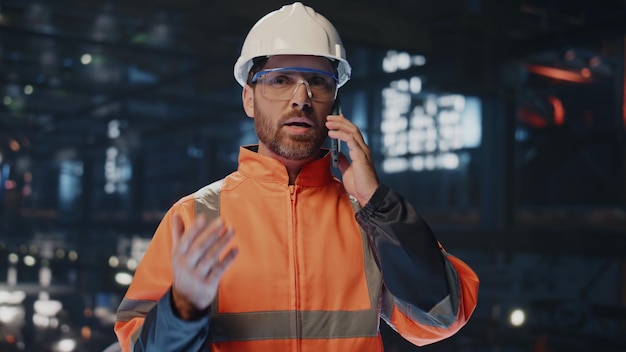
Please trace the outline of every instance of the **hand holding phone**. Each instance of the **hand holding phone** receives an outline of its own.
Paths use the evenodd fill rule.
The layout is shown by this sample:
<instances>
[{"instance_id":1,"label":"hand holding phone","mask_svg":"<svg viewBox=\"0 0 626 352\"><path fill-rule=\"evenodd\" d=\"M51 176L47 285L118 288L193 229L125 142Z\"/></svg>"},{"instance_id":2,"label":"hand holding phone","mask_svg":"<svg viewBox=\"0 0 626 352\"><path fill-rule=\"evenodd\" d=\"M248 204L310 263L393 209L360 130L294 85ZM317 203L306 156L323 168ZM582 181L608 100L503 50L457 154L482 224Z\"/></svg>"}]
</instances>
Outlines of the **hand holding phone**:
<instances>
[{"instance_id":1,"label":"hand holding phone","mask_svg":"<svg viewBox=\"0 0 626 352\"><path fill-rule=\"evenodd\" d=\"M340 149L340 141L337 139L331 138L331 155L332 163L333 167L338 168L338 164ZM341 105L340 98L337 96L335 100L335 105L334 103L333 109L331 113L333 115L340 115L341 113Z\"/></svg>"}]
</instances>

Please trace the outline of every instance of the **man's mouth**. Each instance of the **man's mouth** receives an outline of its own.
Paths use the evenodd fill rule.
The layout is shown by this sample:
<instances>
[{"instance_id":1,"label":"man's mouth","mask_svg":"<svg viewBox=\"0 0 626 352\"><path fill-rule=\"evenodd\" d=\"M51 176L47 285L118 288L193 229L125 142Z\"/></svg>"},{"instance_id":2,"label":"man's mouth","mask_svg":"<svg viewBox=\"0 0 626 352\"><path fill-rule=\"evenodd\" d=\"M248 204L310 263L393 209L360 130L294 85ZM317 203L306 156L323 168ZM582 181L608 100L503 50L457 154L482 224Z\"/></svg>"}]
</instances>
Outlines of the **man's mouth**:
<instances>
[{"instance_id":1,"label":"man's mouth","mask_svg":"<svg viewBox=\"0 0 626 352\"><path fill-rule=\"evenodd\" d=\"M284 124L286 126L292 126L296 127L309 128L313 127L313 125L310 120L300 117L295 117L287 120Z\"/></svg>"}]
</instances>

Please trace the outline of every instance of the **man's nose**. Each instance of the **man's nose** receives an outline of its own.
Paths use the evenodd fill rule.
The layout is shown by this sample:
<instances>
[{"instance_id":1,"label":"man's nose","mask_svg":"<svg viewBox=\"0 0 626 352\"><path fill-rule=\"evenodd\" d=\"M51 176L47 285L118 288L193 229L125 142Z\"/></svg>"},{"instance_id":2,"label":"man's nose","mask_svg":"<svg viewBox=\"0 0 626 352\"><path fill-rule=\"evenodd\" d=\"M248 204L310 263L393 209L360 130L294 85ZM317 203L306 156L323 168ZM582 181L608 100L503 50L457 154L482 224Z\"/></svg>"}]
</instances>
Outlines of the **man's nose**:
<instances>
[{"instance_id":1,"label":"man's nose","mask_svg":"<svg viewBox=\"0 0 626 352\"><path fill-rule=\"evenodd\" d=\"M304 108L305 106L310 107L311 103L312 94L309 86L307 80L300 80L296 86L292 99L292 106L297 107Z\"/></svg>"}]
</instances>

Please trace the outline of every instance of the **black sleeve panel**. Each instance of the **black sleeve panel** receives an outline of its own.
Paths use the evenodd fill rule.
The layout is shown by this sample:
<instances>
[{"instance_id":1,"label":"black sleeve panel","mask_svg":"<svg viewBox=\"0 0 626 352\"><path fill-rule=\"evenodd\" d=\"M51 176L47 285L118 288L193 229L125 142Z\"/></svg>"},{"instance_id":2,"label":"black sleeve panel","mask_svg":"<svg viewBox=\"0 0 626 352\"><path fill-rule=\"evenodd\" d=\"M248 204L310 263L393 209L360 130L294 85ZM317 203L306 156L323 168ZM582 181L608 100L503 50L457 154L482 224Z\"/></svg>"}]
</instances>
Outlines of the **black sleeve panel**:
<instances>
[{"instance_id":1,"label":"black sleeve panel","mask_svg":"<svg viewBox=\"0 0 626 352\"><path fill-rule=\"evenodd\" d=\"M427 312L438 303L442 301L450 292L447 281L444 256L432 231L428 225L400 195L386 186L381 184L370 200L356 215L357 221L369 235L371 244L384 278L385 285L394 296Z\"/></svg>"}]
</instances>

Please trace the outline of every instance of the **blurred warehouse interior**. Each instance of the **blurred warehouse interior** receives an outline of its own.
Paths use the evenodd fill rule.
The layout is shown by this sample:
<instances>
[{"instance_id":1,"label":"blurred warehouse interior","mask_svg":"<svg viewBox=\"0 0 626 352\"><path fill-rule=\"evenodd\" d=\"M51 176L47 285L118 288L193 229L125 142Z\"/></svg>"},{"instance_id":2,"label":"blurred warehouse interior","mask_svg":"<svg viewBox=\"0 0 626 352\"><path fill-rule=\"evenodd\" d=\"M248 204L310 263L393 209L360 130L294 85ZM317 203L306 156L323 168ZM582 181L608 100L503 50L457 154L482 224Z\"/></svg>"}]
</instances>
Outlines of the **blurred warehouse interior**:
<instances>
[{"instance_id":1,"label":"blurred warehouse interior","mask_svg":"<svg viewBox=\"0 0 626 352\"><path fill-rule=\"evenodd\" d=\"M433 1L393 0L312 0L306 3L331 20L342 35L353 69L353 78L342 90L343 112L361 127L372 149L382 181L401 191L429 221L447 250L467 261L482 279L479 304L472 321L456 336L438 344L418 349L399 339L393 331L383 330L388 351L626 351L626 92L625 87L626 1L530 0L455 0ZM115 341L113 330L115 310L159 220L174 201L235 169L238 145L256 143L252 121L242 112L241 91L231 72L246 33L260 16L285 4L278 1L127 0L123 1L1 0L0 5L0 283L0 351L100 351Z\"/></svg>"}]
</instances>

